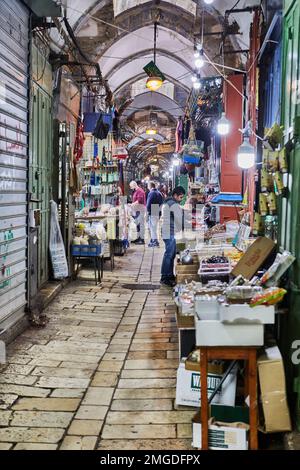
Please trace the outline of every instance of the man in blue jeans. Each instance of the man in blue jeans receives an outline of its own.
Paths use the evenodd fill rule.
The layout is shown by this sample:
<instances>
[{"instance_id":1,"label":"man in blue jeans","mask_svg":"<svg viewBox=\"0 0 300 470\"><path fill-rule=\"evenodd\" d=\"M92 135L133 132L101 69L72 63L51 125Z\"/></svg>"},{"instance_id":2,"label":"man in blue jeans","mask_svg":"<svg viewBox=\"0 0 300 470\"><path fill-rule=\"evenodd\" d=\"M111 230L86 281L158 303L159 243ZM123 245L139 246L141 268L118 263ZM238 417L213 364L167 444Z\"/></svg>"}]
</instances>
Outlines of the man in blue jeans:
<instances>
[{"instance_id":1,"label":"man in blue jeans","mask_svg":"<svg viewBox=\"0 0 300 470\"><path fill-rule=\"evenodd\" d=\"M180 204L185 194L184 187L178 186L172 191L172 197L167 198L163 204L162 215L162 237L165 244L165 251L161 268L161 284L173 287L176 283L174 273L174 262L176 255L176 243L175 234L183 230L184 214Z\"/></svg>"}]
</instances>

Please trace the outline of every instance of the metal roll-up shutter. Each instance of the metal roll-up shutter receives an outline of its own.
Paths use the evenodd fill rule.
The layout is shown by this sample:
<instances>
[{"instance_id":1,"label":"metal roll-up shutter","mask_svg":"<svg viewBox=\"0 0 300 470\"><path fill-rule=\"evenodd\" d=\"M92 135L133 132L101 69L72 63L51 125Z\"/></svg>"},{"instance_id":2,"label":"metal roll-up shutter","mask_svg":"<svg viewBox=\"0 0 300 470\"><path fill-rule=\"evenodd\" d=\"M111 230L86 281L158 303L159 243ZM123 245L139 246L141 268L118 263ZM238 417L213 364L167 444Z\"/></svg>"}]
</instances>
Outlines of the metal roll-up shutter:
<instances>
[{"instance_id":1,"label":"metal roll-up shutter","mask_svg":"<svg viewBox=\"0 0 300 470\"><path fill-rule=\"evenodd\" d=\"M1 0L0 11L0 335L19 320L23 316L26 303L27 267L27 191L28 157L28 117L29 95L29 11L20 0Z\"/></svg>"}]
</instances>

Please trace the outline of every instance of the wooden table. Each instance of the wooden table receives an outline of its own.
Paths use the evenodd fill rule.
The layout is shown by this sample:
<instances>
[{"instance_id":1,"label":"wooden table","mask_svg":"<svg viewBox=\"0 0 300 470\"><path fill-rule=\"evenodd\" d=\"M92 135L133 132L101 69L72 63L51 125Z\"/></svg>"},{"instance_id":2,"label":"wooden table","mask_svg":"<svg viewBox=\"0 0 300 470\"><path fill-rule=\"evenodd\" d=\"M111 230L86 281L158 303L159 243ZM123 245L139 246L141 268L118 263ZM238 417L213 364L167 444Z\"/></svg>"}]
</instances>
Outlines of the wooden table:
<instances>
[{"instance_id":1,"label":"wooden table","mask_svg":"<svg viewBox=\"0 0 300 470\"><path fill-rule=\"evenodd\" d=\"M216 359L233 360L242 360L247 361L245 380L245 399L249 394L250 402L249 407L250 439L250 450L258 450L258 440L257 429L258 425L257 398L257 362L256 358L257 354L257 347L222 347L220 346L210 347L201 346L200 351L201 394L201 418L202 446L202 450L208 450L208 421L209 417L208 394L207 384L208 362L210 360Z\"/></svg>"}]
</instances>

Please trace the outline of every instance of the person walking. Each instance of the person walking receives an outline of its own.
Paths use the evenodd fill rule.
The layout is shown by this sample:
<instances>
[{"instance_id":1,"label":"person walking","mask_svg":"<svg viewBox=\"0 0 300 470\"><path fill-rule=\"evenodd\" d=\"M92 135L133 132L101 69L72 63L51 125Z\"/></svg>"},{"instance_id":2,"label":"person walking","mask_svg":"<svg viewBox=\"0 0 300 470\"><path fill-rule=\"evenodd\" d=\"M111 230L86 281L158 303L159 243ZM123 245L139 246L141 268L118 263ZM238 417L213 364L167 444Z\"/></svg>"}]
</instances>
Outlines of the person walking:
<instances>
[{"instance_id":1,"label":"person walking","mask_svg":"<svg viewBox=\"0 0 300 470\"><path fill-rule=\"evenodd\" d=\"M173 287L176 283L174 273L174 262L176 255L176 243L175 234L183 230L184 220L184 212L180 205L180 204L184 197L185 191L183 187L179 186L172 191L172 196L166 199L162 208L162 237L165 244L165 251L161 268L161 279L160 284Z\"/></svg>"},{"instance_id":2,"label":"person walking","mask_svg":"<svg viewBox=\"0 0 300 470\"><path fill-rule=\"evenodd\" d=\"M147 198L147 211L149 219L149 224L151 239L148 245L150 247L159 247L158 236L158 226L159 220L161 213L161 207L163 203L163 197L156 187L155 183L151 182L149 185L149 189L150 191Z\"/></svg>"},{"instance_id":3,"label":"person walking","mask_svg":"<svg viewBox=\"0 0 300 470\"><path fill-rule=\"evenodd\" d=\"M146 196L144 190L140 187L136 181L131 181L129 185L132 190L134 191L132 200L132 204L131 206L134 212L134 216L135 222L137 226L137 230L138 238L132 243L142 245L146 242L144 241L145 235L145 223L146 201Z\"/></svg>"}]
</instances>

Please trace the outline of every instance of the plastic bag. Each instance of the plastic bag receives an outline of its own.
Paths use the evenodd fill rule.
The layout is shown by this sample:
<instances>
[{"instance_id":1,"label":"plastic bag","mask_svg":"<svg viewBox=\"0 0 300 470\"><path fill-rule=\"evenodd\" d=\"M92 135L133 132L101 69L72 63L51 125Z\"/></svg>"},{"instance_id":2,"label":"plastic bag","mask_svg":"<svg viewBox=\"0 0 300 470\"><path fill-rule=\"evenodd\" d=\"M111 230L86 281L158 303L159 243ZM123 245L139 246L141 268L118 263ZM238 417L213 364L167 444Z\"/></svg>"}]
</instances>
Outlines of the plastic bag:
<instances>
[{"instance_id":1,"label":"plastic bag","mask_svg":"<svg viewBox=\"0 0 300 470\"><path fill-rule=\"evenodd\" d=\"M285 289L272 287L272 288L267 289L261 294L256 295L251 299L250 303L250 307L254 307L260 305L274 305L278 303L282 300L284 296L287 292Z\"/></svg>"},{"instance_id":2,"label":"plastic bag","mask_svg":"<svg viewBox=\"0 0 300 470\"><path fill-rule=\"evenodd\" d=\"M133 219L130 221L129 228L129 237L130 241L135 241L137 239L138 235L137 230L137 226Z\"/></svg>"},{"instance_id":3,"label":"plastic bag","mask_svg":"<svg viewBox=\"0 0 300 470\"><path fill-rule=\"evenodd\" d=\"M266 285L268 287L276 285L279 280L282 276L289 268L293 263L295 261L295 257L288 251L284 251L282 254L278 253L273 264L271 266L265 273L262 277L261 282L262 285Z\"/></svg>"},{"instance_id":4,"label":"plastic bag","mask_svg":"<svg viewBox=\"0 0 300 470\"><path fill-rule=\"evenodd\" d=\"M50 203L50 209L51 213L50 222L50 233L49 248L53 271L54 279L62 279L68 277L69 273L65 250L65 249L58 220L57 204L52 200Z\"/></svg>"}]
</instances>

